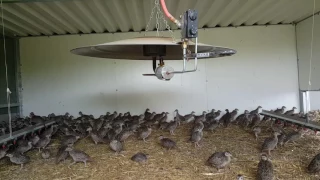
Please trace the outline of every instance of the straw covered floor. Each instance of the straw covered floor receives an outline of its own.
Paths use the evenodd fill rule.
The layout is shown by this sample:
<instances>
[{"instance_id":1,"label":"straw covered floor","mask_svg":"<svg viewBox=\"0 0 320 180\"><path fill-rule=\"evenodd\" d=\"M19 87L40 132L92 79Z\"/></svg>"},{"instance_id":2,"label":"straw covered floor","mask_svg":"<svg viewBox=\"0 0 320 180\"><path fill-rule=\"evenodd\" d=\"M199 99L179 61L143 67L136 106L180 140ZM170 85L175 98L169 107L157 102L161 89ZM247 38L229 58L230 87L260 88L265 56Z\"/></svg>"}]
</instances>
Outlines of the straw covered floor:
<instances>
[{"instance_id":1,"label":"straw covered floor","mask_svg":"<svg viewBox=\"0 0 320 180\"><path fill-rule=\"evenodd\" d=\"M83 151L90 155L95 162L88 162L88 167L84 167L84 163L78 163L74 165L69 170L68 166L72 161L70 157L64 162L56 164L54 157L60 142L57 137L50 143L49 147L53 156L47 160L42 159L40 153L35 149L26 154L31 157L31 162L25 165L23 169L19 170L20 166L12 164L7 157L0 161L0 175L1 179L32 179L37 180L50 179L55 180L70 179L74 180L79 179L119 179L123 180L164 179L182 180L195 179L224 179L229 180L236 179L237 174L242 174L247 179L255 179L256 171L259 160L260 148L264 139L272 134L264 128L257 142L253 134L234 125L227 128L220 128L213 132L204 131L204 137L200 143L201 147L197 148L190 142L188 142L191 125L185 124L178 127L174 135L160 130L154 130L146 143L141 140L137 140L136 136L131 136L124 144L125 151L116 154L110 150L108 145L104 144L95 145L89 137L82 139L75 144L75 148ZM319 144L320 140L312 132L298 141L296 145L292 144L288 144L284 147L277 149L271 153L271 159L274 166L276 179L288 179L292 180L297 179L320 179L319 175L311 175L306 172L306 168L313 156L320 152ZM229 167L219 172L214 168L206 166L205 163L209 156L216 151L228 151L232 153L232 161ZM176 141L178 148L169 151L160 147L158 138L161 134ZM131 161L131 157L139 151L150 155L146 163L138 163Z\"/></svg>"}]
</instances>

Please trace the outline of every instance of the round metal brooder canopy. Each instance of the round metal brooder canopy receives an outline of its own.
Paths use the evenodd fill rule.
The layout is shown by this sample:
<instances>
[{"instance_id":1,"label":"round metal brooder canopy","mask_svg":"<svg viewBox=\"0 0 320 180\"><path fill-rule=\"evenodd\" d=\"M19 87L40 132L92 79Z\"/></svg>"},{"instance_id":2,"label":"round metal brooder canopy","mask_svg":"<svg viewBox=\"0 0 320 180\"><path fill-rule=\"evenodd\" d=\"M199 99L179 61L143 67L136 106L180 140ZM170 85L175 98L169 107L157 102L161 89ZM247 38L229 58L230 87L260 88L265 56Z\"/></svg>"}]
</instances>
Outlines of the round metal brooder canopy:
<instances>
[{"instance_id":1,"label":"round metal brooder canopy","mask_svg":"<svg viewBox=\"0 0 320 180\"><path fill-rule=\"evenodd\" d=\"M138 38L128 39L112 42L101 44L84 47L74 48L71 52L78 55L93 57L104 58L116 59L133 60L152 60L152 55L146 54L144 48L154 46L161 47L165 49L165 55L162 56L166 60L182 60L182 51L181 42L173 42L171 37L140 37ZM211 52L211 58L232 55L236 53L236 51L232 49L221 47L217 47L210 45L198 43L198 53ZM189 42L188 48L193 54L195 51L195 43Z\"/></svg>"}]
</instances>

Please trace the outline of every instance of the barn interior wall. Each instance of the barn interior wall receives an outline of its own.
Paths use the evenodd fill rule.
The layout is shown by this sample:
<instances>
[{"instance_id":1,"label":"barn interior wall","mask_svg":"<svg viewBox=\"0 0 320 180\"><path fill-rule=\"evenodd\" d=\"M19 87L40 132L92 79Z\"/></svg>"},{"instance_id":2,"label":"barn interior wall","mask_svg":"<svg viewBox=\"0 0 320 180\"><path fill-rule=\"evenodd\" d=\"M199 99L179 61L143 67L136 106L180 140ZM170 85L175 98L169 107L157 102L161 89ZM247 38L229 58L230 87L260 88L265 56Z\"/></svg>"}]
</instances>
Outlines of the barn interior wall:
<instances>
[{"instance_id":1,"label":"barn interior wall","mask_svg":"<svg viewBox=\"0 0 320 180\"><path fill-rule=\"evenodd\" d=\"M300 90L304 91L309 90L313 90L310 94L310 110L315 110L320 109L320 62L320 15L318 14L314 16L314 29L312 54L311 67L311 81L310 79L311 85L308 89L309 81L310 64L311 50L312 26L313 18L311 17L297 24L296 28L297 44L298 59L299 59L298 63L299 71L299 78Z\"/></svg>"},{"instance_id":2,"label":"barn interior wall","mask_svg":"<svg viewBox=\"0 0 320 180\"><path fill-rule=\"evenodd\" d=\"M182 114L194 111L198 114L205 110L209 110L213 108L223 110L227 108L232 109L237 108L241 111L256 108L259 104L265 109L272 109L284 105L288 107L295 106L299 108L299 91L296 50L295 27L291 25L281 25L277 26L265 26L230 28L203 29L199 30L199 42L233 48L239 52L234 56L215 59L200 60L197 72L180 75L175 75L171 81L161 81L153 77L143 77L142 73L152 73L152 61L132 61L124 60L118 61L78 56L70 53L70 49L77 47L135 37L144 35L140 33L124 33L58 36L50 37L29 37L20 39L20 57L21 65L23 114L27 115L32 111L43 116L52 113L61 114L67 112L77 116L79 111L89 114L98 115L103 114L108 111L129 112L136 114L141 113L147 108L157 112L167 111L171 114L175 109L179 109ZM182 61L164 61L178 71L182 68ZM174 32L176 37L179 37L179 32ZM192 60L187 67L192 68Z\"/></svg>"},{"instance_id":3,"label":"barn interior wall","mask_svg":"<svg viewBox=\"0 0 320 180\"><path fill-rule=\"evenodd\" d=\"M11 92L10 98L10 102L11 112L13 116L19 114L19 101L18 97L17 78L18 80L16 71L17 67L16 46L17 41L13 38L5 36L5 38L4 39L1 34L0 45L0 122L3 121L7 121L8 119L8 113L7 90L7 83L6 79L8 78L8 87ZM7 65L7 69L5 68Z\"/></svg>"}]
</instances>

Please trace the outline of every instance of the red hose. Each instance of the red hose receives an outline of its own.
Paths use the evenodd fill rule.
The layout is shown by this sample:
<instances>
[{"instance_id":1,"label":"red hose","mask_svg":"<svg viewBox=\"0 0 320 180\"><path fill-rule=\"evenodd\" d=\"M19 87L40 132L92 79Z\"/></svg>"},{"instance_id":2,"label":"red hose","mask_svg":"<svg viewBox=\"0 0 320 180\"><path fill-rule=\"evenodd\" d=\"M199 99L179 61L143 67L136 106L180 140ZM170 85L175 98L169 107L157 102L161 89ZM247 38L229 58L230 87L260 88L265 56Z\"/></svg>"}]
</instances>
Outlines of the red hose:
<instances>
[{"instance_id":1,"label":"red hose","mask_svg":"<svg viewBox=\"0 0 320 180\"><path fill-rule=\"evenodd\" d=\"M175 18L169 13L165 3L165 0L160 0L161 5L163 10L165 14L170 20L174 22Z\"/></svg>"},{"instance_id":2,"label":"red hose","mask_svg":"<svg viewBox=\"0 0 320 180\"><path fill-rule=\"evenodd\" d=\"M181 23L170 14L166 6L165 1L166 0L160 0L161 6L163 10L165 15L173 22L179 27L181 26Z\"/></svg>"}]
</instances>

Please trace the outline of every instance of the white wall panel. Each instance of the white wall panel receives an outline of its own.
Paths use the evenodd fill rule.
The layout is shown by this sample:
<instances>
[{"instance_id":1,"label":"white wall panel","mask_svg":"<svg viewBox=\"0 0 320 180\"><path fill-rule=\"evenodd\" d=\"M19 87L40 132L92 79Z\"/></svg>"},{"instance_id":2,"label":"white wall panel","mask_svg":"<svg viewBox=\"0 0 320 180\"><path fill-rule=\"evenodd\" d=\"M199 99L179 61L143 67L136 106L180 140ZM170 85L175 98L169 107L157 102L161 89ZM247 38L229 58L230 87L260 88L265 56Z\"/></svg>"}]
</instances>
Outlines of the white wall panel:
<instances>
[{"instance_id":1,"label":"white wall panel","mask_svg":"<svg viewBox=\"0 0 320 180\"><path fill-rule=\"evenodd\" d=\"M297 45L299 64L299 72L300 90L308 90L309 79L310 65L311 46L312 18L309 18L299 23L296 27L297 41ZM319 81L320 75L320 15L315 15L314 35L313 46L313 51L312 55L313 57L311 63L312 67L311 72L311 86L310 90L320 90L320 79Z\"/></svg>"},{"instance_id":2,"label":"white wall panel","mask_svg":"<svg viewBox=\"0 0 320 180\"><path fill-rule=\"evenodd\" d=\"M49 38L43 37L21 38L20 43L21 60L22 66L23 98L23 111L26 116L31 110L38 114L61 113L68 111L72 114L76 114L80 111L96 115L115 110L122 112L127 111L134 113L142 113L147 107L156 112L167 111L171 112L177 108L183 113L188 113L193 110L199 113L203 110L214 108L222 110L226 108L238 108L242 111L246 109L252 109L261 104L266 109L278 107L283 105L299 107L297 63L294 26L289 25L285 26L225 28L199 30L199 42L235 48L238 52L235 56L216 59L200 60L198 72L180 75L176 75L171 81L167 82L158 80L154 77L143 77L141 73L152 73L152 61L118 61L85 57L70 54L69 50L76 47L134 37L144 35L139 33L132 33L58 36ZM182 61L166 61L167 65L173 66L177 70L182 68Z\"/></svg>"},{"instance_id":3,"label":"white wall panel","mask_svg":"<svg viewBox=\"0 0 320 180\"><path fill-rule=\"evenodd\" d=\"M310 110L319 110L320 108L320 91L314 91L310 92Z\"/></svg>"}]
</instances>

